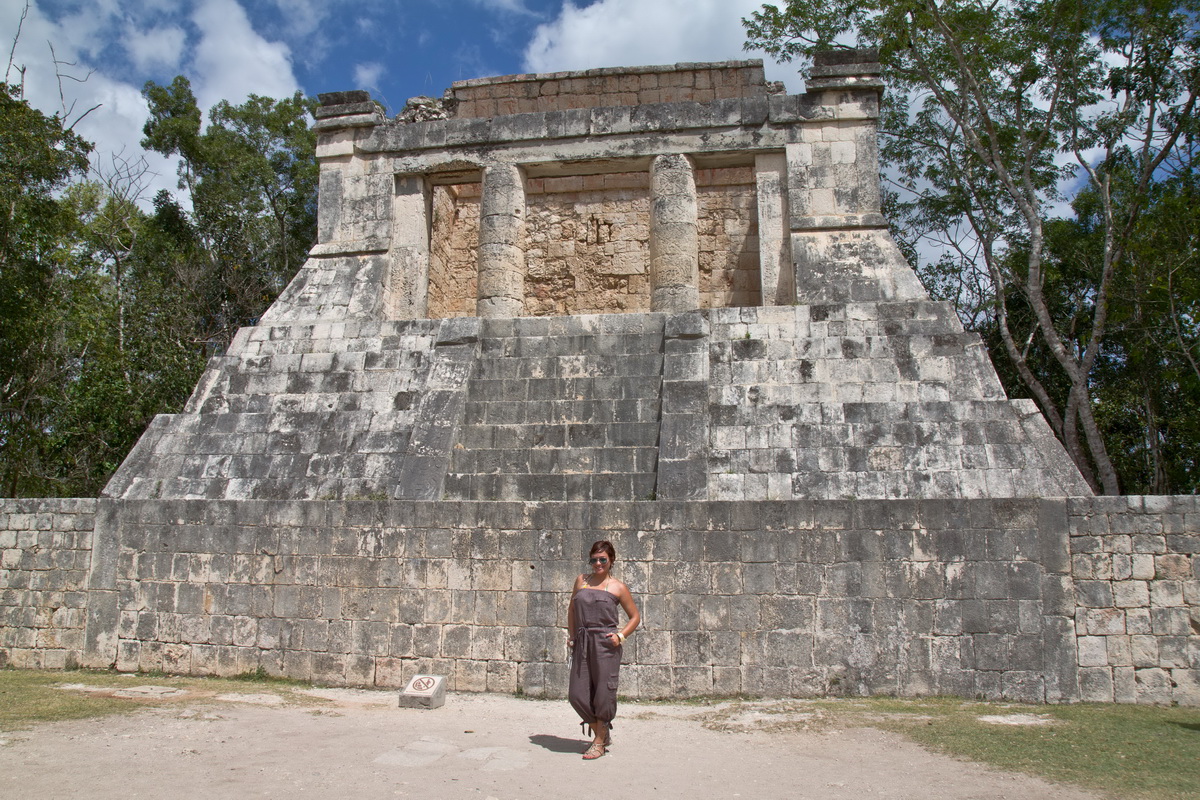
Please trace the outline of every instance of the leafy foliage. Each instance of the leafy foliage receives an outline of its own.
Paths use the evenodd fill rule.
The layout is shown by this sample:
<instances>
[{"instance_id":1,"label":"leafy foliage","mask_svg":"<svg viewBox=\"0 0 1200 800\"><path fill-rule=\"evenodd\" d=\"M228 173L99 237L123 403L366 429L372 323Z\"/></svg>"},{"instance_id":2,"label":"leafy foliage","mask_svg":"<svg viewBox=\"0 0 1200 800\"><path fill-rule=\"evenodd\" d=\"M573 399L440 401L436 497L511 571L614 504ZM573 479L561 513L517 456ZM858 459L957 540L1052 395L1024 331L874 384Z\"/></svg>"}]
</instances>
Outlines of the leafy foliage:
<instances>
[{"instance_id":1,"label":"leafy foliage","mask_svg":"<svg viewBox=\"0 0 1200 800\"><path fill-rule=\"evenodd\" d=\"M60 117L46 115L31 107L23 98L21 86L0 84L0 492L15 494L37 487L50 468L46 461L43 421L49 411L50 397L56 385L60 343L49 332L58 327L60 288L54 279L66 254L62 245L74 222L68 209L54 194L70 180L86 170L90 145L68 128Z\"/></svg>"},{"instance_id":2,"label":"leafy foliage","mask_svg":"<svg viewBox=\"0 0 1200 800\"><path fill-rule=\"evenodd\" d=\"M166 88L148 84L145 93L151 109L144 146L181 158L181 185L191 203L188 211L166 191L154 198L152 213L139 207L140 171L129 163L86 179L90 146L53 117L43 115L20 100L19 91L6 86L0 120L0 195L10 216L0 236L0 391L0 495L93 495L99 492L155 414L177 411L187 399L209 356L222 352L240 325L252 324L296 272L315 238L316 192L315 136L306 124L313 104L299 95L279 101L255 96L238 107L222 102L213 109L206 130L186 79L179 77Z\"/></svg>"}]
</instances>

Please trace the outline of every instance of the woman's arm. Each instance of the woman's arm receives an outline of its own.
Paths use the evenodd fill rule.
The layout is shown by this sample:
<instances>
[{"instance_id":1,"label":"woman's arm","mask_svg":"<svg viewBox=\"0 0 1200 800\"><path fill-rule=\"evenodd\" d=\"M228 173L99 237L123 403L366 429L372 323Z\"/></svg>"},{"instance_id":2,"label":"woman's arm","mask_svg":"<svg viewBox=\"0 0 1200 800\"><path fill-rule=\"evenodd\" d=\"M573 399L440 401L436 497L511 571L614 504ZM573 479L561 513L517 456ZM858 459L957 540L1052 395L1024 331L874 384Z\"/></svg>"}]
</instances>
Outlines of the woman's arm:
<instances>
[{"instance_id":1,"label":"woman's arm","mask_svg":"<svg viewBox=\"0 0 1200 800\"><path fill-rule=\"evenodd\" d=\"M628 622L617 638L616 644L620 644L639 627L641 618L640 613L632 594L626 585L621 583L617 596L621 606L628 618Z\"/></svg>"},{"instance_id":2,"label":"woman's arm","mask_svg":"<svg viewBox=\"0 0 1200 800\"><path fill-rule=\"evenodd\" d=\"M573 647L574 643L574 633L576 629L575 610L575 597L583 581L583 577L581 574L576 580L572 590L571 597L569 602L567 618L567 641L568 647Z\"/></svg>"}]
</instances>

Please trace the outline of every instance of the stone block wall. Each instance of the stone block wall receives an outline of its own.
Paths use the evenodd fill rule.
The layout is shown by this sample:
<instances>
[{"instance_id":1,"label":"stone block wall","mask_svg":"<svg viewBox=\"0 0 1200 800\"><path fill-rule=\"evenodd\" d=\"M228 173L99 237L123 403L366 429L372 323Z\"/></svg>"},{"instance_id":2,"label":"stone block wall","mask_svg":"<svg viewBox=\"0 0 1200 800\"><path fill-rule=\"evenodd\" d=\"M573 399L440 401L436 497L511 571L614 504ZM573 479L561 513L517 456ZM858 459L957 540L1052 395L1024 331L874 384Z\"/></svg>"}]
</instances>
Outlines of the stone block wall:
<instances>
[{"instance_id":1,"label":"stone block wall","mask_svg":"<svg viewBox=\"0 0 1200 800\"><path fill-rule=\"evenodd\" d=\"M772 89L765 81L761 61L730 61L719 65L686 63L664 66L595 69L584 71L516 75L482 78L455 82L447 93L452 100L455 118L491 117L531 112L683 102L708 102L716 100L764 96Z\"/></svg>"},{"instance_id":2,"label":"stone block wall","mask_svg":"<svg viewBox=\"0 0 1200 800\"><path fill-rule=\"evenodd\" d=\"M950 694L1031 701L1071 700L1074 694L1073 610L1066 573L1064 502L1020 500L961 503L942 501L742 503L521 503L321 501L109 501L116 554L110 584L94 588L116 594L116 640L99 661L114 660L119 669L227 675L257 669L335 684L399 686L416 671L448 674L453 691L515 691L561 697L567 684L564 623L570 586L593 539L610 538L618 550L617 572L637 594L645 624L627 643L620 691L631 697L726 695Z\"/></svg>"},{"instance_id":3,"label":"stone block wall","mask_svg":"<svg viewBox=\"0 0 1200 800\"><path fill-rule=\"evenodd\" d=\"M523 316L535 316L650 312L651 302L649 266L650 214L649 172L640 171L554 177L532 177L525 179L525 222L522 240L524 281ZM752 166L697 169L696 174L700 307L759 306L762 299L756 175ZM428 317L474 316L476 308L479 232L479 183L431 186L432 220Z\"/></svg>"},{"instance_id":4,"label":"stone block wall","mask_svg":"<svg viewBox=\"0 0 1200 800\"><path fill-rule=\"evenodd\" d=\"M87 579L91 561L92 539L97 501L93 499L0 499L0 666L57 669L78 664L83 650L87 607Z\"/></svg>"},{"instance_id":5,"label":"stone block wall","mask_svg":"<svg viewBox=\"0 0 1200 800\"><path fill-rule=\"evenodd\" d=\"M638 697L703 695L944 694L1037 701L1072 700L1200 705L1200 497L1119 497L1058 500L529 503L525 502L0 500L0 667L61 668L78 664L198 674L233 674L257 669L335 684L398 686L416 670L447 673L456 691L522 691L558 696L566 685L563 627L568 587L591 540L611 538L620 553L619 572L639 596L646 623L627 645L621 693Z\"/></svg>"},{"instance_id":6,"label":"stone block wall","mask_svg":"<svg viewBox=\"0 0 1200 800\"><path fill-rule=\"evenodd\" d=\"M1077 600L1076 622L1081 699L1095 701L1200 704L1200 497L1129 496L1070 499L1070 545Z\"/></svg>"}]
</instances>

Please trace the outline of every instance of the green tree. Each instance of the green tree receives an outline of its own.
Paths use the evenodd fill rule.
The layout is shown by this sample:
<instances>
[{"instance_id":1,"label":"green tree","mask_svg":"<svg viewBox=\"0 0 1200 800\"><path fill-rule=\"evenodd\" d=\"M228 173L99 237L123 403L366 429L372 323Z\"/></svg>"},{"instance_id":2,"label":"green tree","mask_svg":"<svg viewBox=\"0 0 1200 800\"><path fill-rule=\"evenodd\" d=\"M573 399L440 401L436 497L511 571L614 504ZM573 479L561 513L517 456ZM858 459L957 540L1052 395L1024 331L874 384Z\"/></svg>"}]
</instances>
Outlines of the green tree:
<instances>
[{"instance_id":1,"label":"green tree","mask_svg":"<svg viewBox=\"0 0 1200 800\"><path fill-rule=\"evenodd\" d=\"M312 103L299 95L282 100L254 97L242 105L217 104L205 129L186 80L180 77L167 87L146 86L151 109L145 146L181 157L180 182L191 205L187 211L166 191L155 196L151 213L141 209L145 162L115 158L86 181L89 147L60 117L43 115L24 102L19 87L0 86L0 199L4 214L0 231L0 495L89 495L99 492L155 414L177 411L187 399L211 354L222 351L238 326L252 323L294 275L315 238L316 192L315 136L307 127Z\"/></svg>"},{"instance_id":2,"label":"green tree","mask_svg":"<svg viewBox=\"0 0 1200 800\"><path fill-rule=\"evenodd\" d=\"M164 233L159 205L169 201L160 196L154 215L145 214L129 199L128 189L110 180L79 182L63 194L77 223L71 238L71 250L56 278L61 300L59 322L64 356L59 381L51 393L52 422L44 442L54 473L53 493L83 496L98 493L155 414L174 412L183 404L203 369L206 348L194 336L196 297L184 280L171 233Z\"/></svg>"},{"instance_id":3,"label":"green tree","mask_svg":"<svg viewBox=\"0 0 1200 800\"><path fill-rule=\"evenodd\" d=\"M1114 460L1125 485L1149 492L1197 491L1200 487L1200 371L1200 188L1196 172L1190 170L1154 184L1126 257L1126 267L1116 276L1110 325L1109 344L1098 363L1096 384L1097 412L1108 432Z\"/></svg>"},{"instance_id":4,"label":"green tree","mask_svg":"<svg viewBox=\"0 0 1200 800\"><path fill-rule=\"evenodd\" d=\"M180 156L180 188L187 190L191 202L190 229L198 239L195 253L205 261L197 288L203 292L206 315L204 337L216 350L227 344L238 327L253 322L292 278L315 240L318 169L315 160L315 135L307 123L316 104L299 94L280 100L253 96L238 107L221 101L210 111L210 125L201 133L201 116L187 79L179 76L167 87L148 82L143 92L152 110L142 145L160 153Z\"/></svg>"},{"instance_id":5,"label":"green tree","mask_svg":"<svg viewBox=\"0 0 1200 800\"><path fill-rule=\"evenodd\" d=\"M958 288L957 298L972 310L985 310L1022 385L1032 394L1086 477L1106 493L1119 492L1118 476L1096 416L1095 377L1107 336L1113 294L1157 177L1170 168L1180 142L1194 131L1200 68L1197 0L1017 0L1003 4L966 0L840 0L819 4L790 0L784 6L767 5L747 19L748 43L786 60L806 56L850 38L860 46L877 48L891 86L882 126L886 138L882 152L903 195L895 209L908 235L936 239L951 255L933 273L942 290ZM1047 294L1055 276L1047 273L1047 223L1053 215L1065 179L1079 175L1095 203L1095 258L1078 266L1069 296ZM1047 353L1054 372L1040 374L1030 360L1035 351Z\"/></svg>"},{"instance_id":6,"label":"green tree","mask_svg":"<svg viewBox=\"0 0 1200 800\"><path fill-rule=\"evenodd\" d=\"M49 419L51 390L60 379L61 342L58 337L55 273L63 256L62 240L73 224L69 213L55 193L86 170L90 144L74 133L61 117L36 111L23 97L22 86L0 83L0 491L9 495L39 491L50 472L44 445Z\"/></svg>"}]
</instances>

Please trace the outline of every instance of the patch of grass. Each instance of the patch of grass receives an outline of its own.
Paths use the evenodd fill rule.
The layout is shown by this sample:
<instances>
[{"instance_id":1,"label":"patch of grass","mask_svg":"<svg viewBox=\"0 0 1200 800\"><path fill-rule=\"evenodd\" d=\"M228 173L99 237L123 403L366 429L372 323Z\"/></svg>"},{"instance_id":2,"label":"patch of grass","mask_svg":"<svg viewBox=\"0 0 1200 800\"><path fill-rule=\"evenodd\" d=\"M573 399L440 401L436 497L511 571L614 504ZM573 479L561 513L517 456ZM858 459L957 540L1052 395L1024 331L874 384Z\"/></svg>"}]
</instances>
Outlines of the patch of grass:
<instances>
[{"instance_id":1,"label":"patch of grass","mask_svg":"<svg viewBox=\"0 0 1200 800\"><path fill-rule=\"evenodd\" d=\"M74 672L49 672L6 669L0 671L0 731L14 730L28 727L32 723L77 719L107 715L129 709L132 701L80 692L63 690L57 687L64 683L91 681L93 675Z\"/></svg>"},{"instance_id":2,"label":"patch of grass","mask_svg":"<svg viewBox=\"0 0 1200 800\"><path fill-rule=\"evenodd\" d=\"M924 746L1010 770L1016 770L1109 793L1114 797L1159 800L1200 797L1200 709L1103 704L1081 704L1066 706L1029 706L1004 708L947 701L941 704L928 704L924 712L932 718L918 722L906 722L897 714L879 726L899 731ZM1011 726L979 722L978 715L1024 712L1050 718L1052 724L1033 726Z\"/></svg>"},{"instance_id":3,"label":"patch of grass","mask_svg":"<svg viewBox=\"0 0 1200 800\"><path fill-rule=\"evenodd\" d=\"M1200 709L1108 704L1085 704L1045 706L973 702L947 698L912 700L884 698L860 700L815 701L813 705L830 712L847 724L861 724L897 732L930 749L1012 771L1019 771L1059 782L1069 783L1124 800L1167 800L1200 797ZM1045 725L1001 725L979 721L981 715L1027 714L1049 719Z\"/></svg>"},{"instance_id":4,"label":"patch of grass","mask_svg":"<svg viewBox=\"0 0 1200 800\"><path fill-rule=\"evenodd\" d=\"M1061 783L1069 783L1119 800L1171 800L1200 797L1200 709L1106 704L1082 704L1053 706L967 701L955 698L822 698L808 699L731 701L693 717L712 730L735 732L825 731L838 728L871 727L898 733L929 749L1008 771L1021 772ZM1005 725L980 721L981 716L1023 715L1046 721L1039 725ZM641 700L636 705L654 705Z\"/></svg>"},{"instance_id":5,"label":"patch of grass","mask_svg":"<svg viewBox=\"0 0 1200 800\"><path fill-rule=\"evenodd\" d=\"M317 705L326 702L318 698L295 694L293 687L310 687L310 683L251 672L231 678L204 678L166 675L160 672L131 674L94 670L53 671L0 669L0 731L22 729L36 723L88 718L132 711L148 706L158 706L169 703L202 701L217 694L270 693L281 695L286 701ZM188 694L165 698L145 697L115 698L104 693L64 690L61 686L74 683L114 690L149 684L189 690Z\"/></svg>"}]
</instances>

